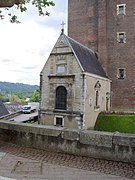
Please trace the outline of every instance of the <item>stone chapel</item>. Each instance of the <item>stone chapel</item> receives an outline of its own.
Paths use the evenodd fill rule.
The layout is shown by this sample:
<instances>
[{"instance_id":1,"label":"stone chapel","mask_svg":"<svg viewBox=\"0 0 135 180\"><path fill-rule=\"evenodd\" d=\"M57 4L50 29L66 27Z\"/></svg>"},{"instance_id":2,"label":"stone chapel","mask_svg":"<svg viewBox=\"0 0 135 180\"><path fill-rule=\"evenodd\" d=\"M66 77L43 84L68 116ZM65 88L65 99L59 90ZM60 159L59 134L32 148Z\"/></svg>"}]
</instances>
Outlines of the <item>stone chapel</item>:
<instances>
[{"instance_id":1,"label":"stone chapel","mask_svg":"<svg viewBox=\"0 0 135 180\"><path fill-rule=\"evenodd\" d=\"M96 121L99 112L104 111L109 111L110 107L110 85L111 81L107 78L106 74L100 64L98 60L98 56L95 52L90 49L64 34L63 28L62 31L55 45L50 54L48 59L43 68L40 75L40 89L41 93L40 96L39 120L40 124L44 125L48 125L68 128L83 129L92 129Z\"/></svg>"}]
</instances>

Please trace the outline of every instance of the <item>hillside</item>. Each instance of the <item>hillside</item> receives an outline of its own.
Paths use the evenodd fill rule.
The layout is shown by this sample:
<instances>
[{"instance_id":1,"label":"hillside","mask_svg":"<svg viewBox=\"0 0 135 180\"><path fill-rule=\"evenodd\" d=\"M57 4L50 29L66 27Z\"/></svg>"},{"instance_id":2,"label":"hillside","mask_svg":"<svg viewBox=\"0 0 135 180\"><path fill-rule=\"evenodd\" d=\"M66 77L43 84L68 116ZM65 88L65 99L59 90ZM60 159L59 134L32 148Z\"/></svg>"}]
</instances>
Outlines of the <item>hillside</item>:
<instances>
[{"instance_id":1,"label":"hillside","mask_svg":"<svg viewBox=\"0 0 135 180\"><path fill-rule=\"evenodd\" d=\"M30 85L21 83L17 83L3 82L0 81L0 91L3 92L7 93L16 92L23 92L21 93L29 92L33 92L37 89L38 89L39 86L35 85Z\"/></svg>"}]
</instances>

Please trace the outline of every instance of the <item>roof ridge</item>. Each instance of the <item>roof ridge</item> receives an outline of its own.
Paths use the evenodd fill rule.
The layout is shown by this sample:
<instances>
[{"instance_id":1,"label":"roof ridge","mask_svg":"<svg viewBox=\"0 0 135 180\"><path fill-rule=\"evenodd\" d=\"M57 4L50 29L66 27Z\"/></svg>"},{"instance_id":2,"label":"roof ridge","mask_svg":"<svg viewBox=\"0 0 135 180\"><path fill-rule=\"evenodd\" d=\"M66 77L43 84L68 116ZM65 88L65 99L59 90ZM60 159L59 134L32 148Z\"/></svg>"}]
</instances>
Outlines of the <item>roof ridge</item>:
<instances>
[{"instance_id":1,"label":"roof ridge","mask_svg":"<svg viewBox=\"0 0 135 180\"><path fill-rule=\"evenodd\" d=\"M62 34L64 35L68 38L70 39L79 45L85 48L90 51L94 54L95 54L95 51L94 51L86 46L82 44L76 40L74 40L74 39L70 37L65 35L66 34Z\"/></svg>"},{"instance_id":2,"label":"roof ridge","mask_svg":"<svg viewBox=\"0 0 135 180\"><path fill-rule=\"evenodd\" d=\"M77 59L83 70L83 71L98 75L103 77L107 77L105 72L103 68L98 60L98 58L96 54L96 52L95 52L86 46L85 46L82 44L78 42L70 37L65 35L66 34L63 34L66 39L74 52Z\"/></svg>"}]
</instances>

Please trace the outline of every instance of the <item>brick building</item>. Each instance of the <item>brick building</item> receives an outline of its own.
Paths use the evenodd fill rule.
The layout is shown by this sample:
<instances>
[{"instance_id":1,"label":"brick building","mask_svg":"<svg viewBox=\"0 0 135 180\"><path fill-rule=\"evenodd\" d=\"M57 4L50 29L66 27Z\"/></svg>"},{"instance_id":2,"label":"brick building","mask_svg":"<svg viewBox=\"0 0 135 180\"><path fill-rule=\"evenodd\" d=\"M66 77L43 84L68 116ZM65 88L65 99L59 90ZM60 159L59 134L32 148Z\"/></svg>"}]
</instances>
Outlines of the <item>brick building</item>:
<instances>
[{"instance_id":1,"label":"brick building","mask_svg":"<svg viewBox=\"0 0 135 180\"><path fill-rule=\"evenodd\" d=\"M85 0L81 1L77 0L68 0L68 34L69 36L97 52L98 52L99 61L106 72L108 76L112 81L111 94L111 109L116 111L135 112L135 53L134 55L135 44L134 42L135 36L134 32L135 28L135 7L134 0Z\"/></svg>"}]
</instances>

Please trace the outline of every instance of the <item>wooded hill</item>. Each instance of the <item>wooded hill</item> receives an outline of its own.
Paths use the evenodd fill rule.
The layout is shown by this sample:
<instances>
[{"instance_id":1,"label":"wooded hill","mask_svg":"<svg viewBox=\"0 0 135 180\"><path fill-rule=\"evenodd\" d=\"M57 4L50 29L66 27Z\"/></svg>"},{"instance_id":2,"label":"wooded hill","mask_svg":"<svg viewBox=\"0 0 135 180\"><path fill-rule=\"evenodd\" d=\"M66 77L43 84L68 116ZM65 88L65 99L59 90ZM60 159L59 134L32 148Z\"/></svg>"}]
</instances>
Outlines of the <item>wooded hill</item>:
<instances>
[{"instance_id":1,"label":"wooded hill","mask_svg":"<svg viewBox=\"0 0 135 180\"><path fill-rule=\"evenodd\" d=\"M0 81L0 92L10 93L15 92L22 92L20 93L29 92L34 92L35 90L39 88L39 86L37 85L30 85L21 83L17 83L3 82Z\"/></svg>"}]
</instances>

